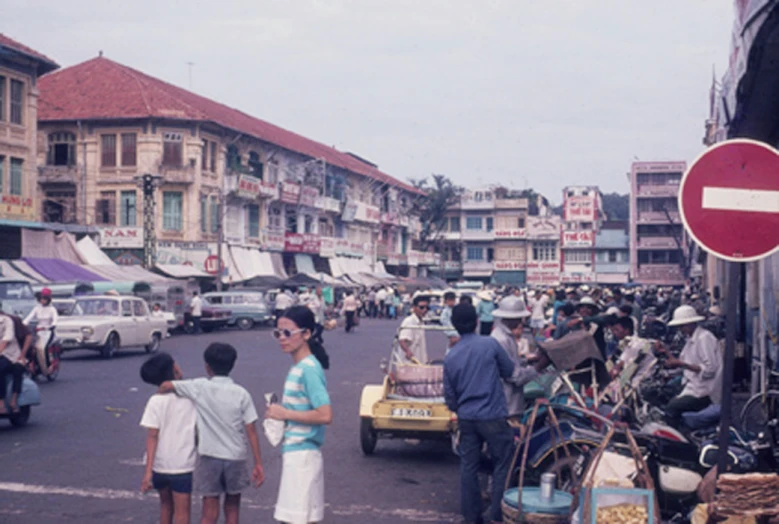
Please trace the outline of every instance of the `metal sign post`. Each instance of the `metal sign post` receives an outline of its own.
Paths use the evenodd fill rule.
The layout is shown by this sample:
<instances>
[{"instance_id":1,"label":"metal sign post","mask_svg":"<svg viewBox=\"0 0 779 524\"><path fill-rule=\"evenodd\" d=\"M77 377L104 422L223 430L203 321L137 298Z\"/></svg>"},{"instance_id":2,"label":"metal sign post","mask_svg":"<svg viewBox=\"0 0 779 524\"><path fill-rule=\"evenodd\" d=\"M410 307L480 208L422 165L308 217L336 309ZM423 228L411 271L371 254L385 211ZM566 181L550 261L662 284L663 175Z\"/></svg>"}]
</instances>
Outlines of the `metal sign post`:
<instances>
[{"instance_id":1,"label":"metal sign post","mask_svg":"<svg viewBox=\"0 0 779 524\"><path fill-rule=\"evenodd\" d=\"M730 438L730 430L732 415L732 397L736 333L736 313L738 300L739 282L742 264L738 262L728 262L727 300L726 305L726 342L723 366L722 394L721 401L720 427L718 444L719 448L717 471L718 476L726 471Z\"/></svg>"}]
</instances>

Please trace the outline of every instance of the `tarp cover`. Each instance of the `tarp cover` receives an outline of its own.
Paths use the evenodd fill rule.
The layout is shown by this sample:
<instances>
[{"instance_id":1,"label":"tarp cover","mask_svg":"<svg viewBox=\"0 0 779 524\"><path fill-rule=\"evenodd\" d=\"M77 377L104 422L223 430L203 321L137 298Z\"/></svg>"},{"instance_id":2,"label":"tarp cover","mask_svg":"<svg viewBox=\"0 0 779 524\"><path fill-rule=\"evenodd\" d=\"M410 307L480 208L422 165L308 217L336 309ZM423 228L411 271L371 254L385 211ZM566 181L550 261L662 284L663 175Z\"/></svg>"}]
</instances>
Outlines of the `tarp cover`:
<instances>
[{"instance_id":1,"label":"tarp cover","mask_svg":"<svg viewBox=\"0 0 779 524\"><path fill-rule=\"evenodd\" d=\"M86 236L76 243L77 249L85 264L95 266L99 265L104 266L116 266L115 262L109 258L89 236Z\"/></svg>"},{"instance_id":2,"label":"tarp cover","mask_svg":"<svg viewBox=\"0 0 779 524\"><path fill-rule=\"evenodd\" d=\"M603 358L592 335L587 330L578 330L569 333L557 340L542 342L538 342L538 346L546 353L554 366L561 371L570 371L583 368L595 364L597 381L603 385L611 381L603 363ZM589 382L589 374L581 373L571 377L577 382L585 383Z\"/></svg>"},{"instance_id":3,"label":"tarp cover","mask_svg":"<svg viewBox=\"0 0 779 524\"><path fill-rule=\"evenodd\" d=\"M316 272L314 266L313 260L310 255L302 254L295 254L294 257L295 261L295 265L298 273L312 274Z\"/></svg>"},{"instance_id":4,"label":"tarp cover","mask_svg":"<svg viewBox=\"0 0 779 524\"><path fill-rule=\"evenodd\" d=\"M181 264L157 264L156 267L159 271L174 278L179 278L183 279L190 278L204 278L209 277L213 278L214 277L192 266Z\"/></svg>"},{"instance_id":5,"label":"tarp cover","mask_svg":"<svg viewBox=\"0 0 779 524\"><path fill-rule=\"evenodd\" d=\"M2 278L22 280L34 283L46 282L46 279L24 263L22 267L16 267L21 261L0 260L0 274Z\"/></svg>"},{"instance_id":6,"label":"tarp cover","mask_svg":"<svg viewBox=\"0 0 779 524\"><path fill-rule=\"evenodd\" d=\"M88 270L111 281L123 282L138 282L157 283L172 282L169 278L151 272L139 266L120 266L115 264L113 265L94 265L84 266Z\"/></svg>"},{"instance_id":7,"label":"tarp cover","mask_svg":"<svg viewBox=\"0 0 779 524\"><path fill-rule=\"evenodd\" d=\"M82 267L64 260L53 258L29 258L25 257L24 260L30 267L45 277L50 282L71 282L82 281L87 282L104 281L106 279L93 273Z\"/></svg>"},{"instance_id":8,"label":"tarp cover","mask_svg":"<svg viewBox=\"0 0 779 524\"><path fill-rule=\"evenodd\" d=\"M58 233L51 231L41 231L22 228L22 258L51 259L56 259L68 262L72 264L82 264L86 262L79 253L75 239L71 234L66 232Z\"/></svg>"},{"instance_id":9,"label":"tarp cover","mask_svg":"<svg viewBox=\"0 0 779 524\"><path fill-rule=\"evenodd\" d=\"M288 274L286 272L284 267L283 258L281 253L270 253L273 269L273 274L278 277L282 279L288 278Z\"/></svg>"}]
</instances>

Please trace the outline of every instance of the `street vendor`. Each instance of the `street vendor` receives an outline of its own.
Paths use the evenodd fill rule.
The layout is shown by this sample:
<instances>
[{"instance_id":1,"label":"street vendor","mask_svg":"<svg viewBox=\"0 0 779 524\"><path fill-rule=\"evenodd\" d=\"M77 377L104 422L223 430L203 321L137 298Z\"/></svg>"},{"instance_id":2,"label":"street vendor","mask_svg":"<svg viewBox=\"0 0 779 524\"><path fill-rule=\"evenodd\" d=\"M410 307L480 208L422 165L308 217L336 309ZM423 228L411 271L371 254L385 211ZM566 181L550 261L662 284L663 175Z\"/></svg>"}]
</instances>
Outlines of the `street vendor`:
<instances>
[{"instance_id":1,"label":"street vendor","mask_svg":"<svg viewBox=\"0 0 779 524\"><path fill-rule=\"evenodd\" d=\"M664 366L671 368L683 368L684 388L680 395L671 400L665 408L667 422L672 425L680 424L682 413L701 411L713 403L719 403L720 397L723 371L722 366L722 356L719 352L717 338L700 324L705 318L699 315L692 306L682 305L676 309L669 327L677 326L687 340L678 359L670 355ZM658 351L668 353L662 343L658 342Z\"/></svg>"},{"instance_id":2,"label":"street vendor","mask_svg":"<svg viewBox=\"0 0 779 524\"><path fill-rule=\"evenodd\" d=\"M604 359L606 358L606 353L605 330L609 322L609 315L600 315L600 307L590 296L585 296L577 303L576 308L578 315L569 320L568 324L571 329L582 328L590 332L594 339L596 344Z\"/></svg>"},{"instance_id":3,"label":"street vendor","mask_svg":"<svg viewBox=\"0 0 779 524\"><path fill-rule=\"evenodd\" d=\"M412 314L404 319L401 325L401 329L398 337L401 351L400 360L406 363L415 359L420 363L424 364L428 362L426 346L425 331L421 329L424 325L423 319L427 312L429 307L429 298L425 295L419 295L413 299Z\"/></svg>"}]
</instances>

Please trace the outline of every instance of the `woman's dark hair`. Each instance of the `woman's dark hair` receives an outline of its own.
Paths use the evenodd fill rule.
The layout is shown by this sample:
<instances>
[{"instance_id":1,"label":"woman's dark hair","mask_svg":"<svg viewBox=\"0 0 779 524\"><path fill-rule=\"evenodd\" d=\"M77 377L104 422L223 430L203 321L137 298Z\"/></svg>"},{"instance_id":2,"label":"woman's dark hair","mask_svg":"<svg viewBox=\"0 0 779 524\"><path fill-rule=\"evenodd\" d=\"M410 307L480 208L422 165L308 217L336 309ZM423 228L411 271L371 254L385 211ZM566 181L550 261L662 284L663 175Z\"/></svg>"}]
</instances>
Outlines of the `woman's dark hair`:
<instances>
[{"instance_id":1,"label":"woman's dark hair","mask_svg":"<svg viewBox=\"0 0 779 524\"><path fill-rule=\"evenodd\" d=\"M576 308L575 307L572 303L568 302L561 306L560 309L564 314L567 317L571 317L576 312Z\"/></svg>"},{"instance_id":2,"label":"woman's dark hair","mask_svg":"<svg viewBox=\"0 0 779 524\"><path fill-rule=\"evenodd\" d=\"M151 385L160 386L163 382L170 381L175 379L174 372L174 360L168 353L158 353L145 361L140 370L140 375L143 381Z\"/></svg>"},{"instance_id":3,"label":"woman's dark hair","mask_svg":"<svg viewBox=\"0 0 779 524\"><path fill-rule=\"evenodd\" d=\"M317 324L313 313L308 307L299 305L293 306L284 311L281 318L287 318L296 324L298 328L308 330L311 334L308 344L311 351L324 369L329 369L329 357L323 345L322 334L322 330Z\"/></svg>"}]
</instances>

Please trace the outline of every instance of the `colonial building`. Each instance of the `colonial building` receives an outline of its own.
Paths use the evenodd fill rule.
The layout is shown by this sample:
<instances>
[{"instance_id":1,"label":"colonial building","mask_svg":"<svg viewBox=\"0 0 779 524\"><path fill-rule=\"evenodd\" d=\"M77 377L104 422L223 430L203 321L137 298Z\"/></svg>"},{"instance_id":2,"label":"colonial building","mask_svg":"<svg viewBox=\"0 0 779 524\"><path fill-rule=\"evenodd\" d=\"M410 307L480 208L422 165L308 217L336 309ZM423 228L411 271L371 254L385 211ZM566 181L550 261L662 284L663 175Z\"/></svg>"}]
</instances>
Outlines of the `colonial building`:
<instances>
[{"instance_id":1,"label":"colonial building","mask_svg":"<svg viewBox=\"0 0 779 524\"><path fill-rule=\"evenodd\" d=\"M58 68L57 64L46 56L0 33L0 235L0 241L6 248L19 242L18 234L13 234L21 226L29 227L39 220L40 211L36 183L36 159L38 152L37 129L38 103L38 85L39 77Z\"/></svg>"},{"instance_id":2,"label":"colonial building","mask_svg":"<svg viewBox=\"0 0 779 524\"><path fill-rule=\"evenodd\" d=\"M254 252L274 252L273 273L302 271L342 273L383 271L377 256L402 272L416 274L417 267L435 262L432 256L412 251L409 241L418 234L418 224L408 215L420 191L386 174L368 162L99 56L86 62L51 74L41 80L39 182L45 203L44 221L75 221L100 227L102 248L123 263L139 262L143 243L142 194L138 186L139 176L153 174L156 187L154 194L158 265L189 263L203 270L217 252L218 240L223 239L222 260L228 281L243 280L268 273L269 258Z\"/></svg>"},{"instance_id":3,"label":"colonial building","mask_svg":"<svg viewBox=\"0 0 779 524\"><path fill-rule=\"evenodd\" d=\"M596 283L595 264L595 237L603 220L602 201L599 189L594 186L570 186L563 189L563 218L561 242L562 256L562 267L561 280L563 284L574 283Z\"/></svg>"}]
</instances>

